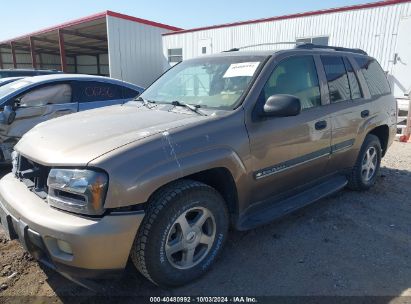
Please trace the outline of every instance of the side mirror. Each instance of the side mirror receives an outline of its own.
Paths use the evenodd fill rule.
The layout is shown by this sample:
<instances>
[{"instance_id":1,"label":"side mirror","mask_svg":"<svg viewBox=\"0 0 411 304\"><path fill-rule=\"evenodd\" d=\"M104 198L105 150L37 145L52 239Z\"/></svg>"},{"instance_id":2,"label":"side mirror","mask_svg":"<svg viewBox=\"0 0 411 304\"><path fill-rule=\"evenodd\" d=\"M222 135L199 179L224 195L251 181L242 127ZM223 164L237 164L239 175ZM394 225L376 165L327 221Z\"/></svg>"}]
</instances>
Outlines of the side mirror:
<instances>
[{"instance_id":1,"label":"side mirror","mask_svg":"<svg viewBox=\"0 0 411 304\"><path fill-rule=\"evenodd\" d=\"M297 116L301 111L301 102L298 97L291 95L279 94L277 95L273 95L269 97L264 105L263 110L262 116L269 117L280 117Z\"/></svg>"},{"instance_id":2,"label":"side mirror","mask_svg":"<svg viewBox=\"0 0 411 304\"><path fill-rule=\"evenodd\" d=\"M14 121L16 116L16 112L14 110L12 106L8 105L6 105L5 107L4 105L3 116L3 121L4 123L9 125Z\"/></svg>"}]
</instances>

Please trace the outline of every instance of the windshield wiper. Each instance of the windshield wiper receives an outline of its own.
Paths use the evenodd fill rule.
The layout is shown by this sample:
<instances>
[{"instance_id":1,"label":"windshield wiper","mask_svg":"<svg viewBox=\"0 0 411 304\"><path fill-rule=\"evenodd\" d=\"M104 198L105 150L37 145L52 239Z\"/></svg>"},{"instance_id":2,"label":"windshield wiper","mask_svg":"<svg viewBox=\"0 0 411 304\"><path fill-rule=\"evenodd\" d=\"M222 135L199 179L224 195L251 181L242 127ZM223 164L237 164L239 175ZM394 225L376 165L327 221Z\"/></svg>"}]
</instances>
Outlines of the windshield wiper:
<instances>
[{"instance_id":1,"label":"windshield wiper","mask_svg":"<svg viewBox=\"0 0 411 304\"><path fill-rule=\"evenodd\" d=\"M193 112L198 114L202 116L206 116L208 115L203 112L199 111L200 105L192 105L182 102L178 101L174 101L170 103L174 106L179 106L184 107L192 111Z\"/></svg>"},{"instance_id":2,"label":"windshield wiper","mask_svg":"<svg viewBox=\"0 0 411 304\"><path fill-rule=\"evenodd\" d=\"M140 96L138 96L138 97L133 100L136 101L140 101L144 103L142 104L150 109L153 107L149 105L152 104L150 105L156 104L156 101L149 100L145 99Z\"/></svg>"}]
</instances>

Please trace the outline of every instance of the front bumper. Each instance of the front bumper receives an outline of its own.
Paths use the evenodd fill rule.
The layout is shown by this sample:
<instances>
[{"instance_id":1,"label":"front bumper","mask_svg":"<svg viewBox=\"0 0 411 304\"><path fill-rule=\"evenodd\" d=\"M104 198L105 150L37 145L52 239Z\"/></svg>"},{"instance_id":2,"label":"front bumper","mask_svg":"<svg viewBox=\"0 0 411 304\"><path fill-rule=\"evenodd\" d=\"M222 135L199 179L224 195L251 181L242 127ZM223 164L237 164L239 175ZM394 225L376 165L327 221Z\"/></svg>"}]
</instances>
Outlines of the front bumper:
<instances>
[{"instance_id":1,"label":"front bumper","mask_svg":"<svg viewBox=\"0 0 411 304\"><path fill-rule=\"evenodd\" d=\"M31 253L33 257L66 276L77 278L97 278L121 272L125 267L135 236L144 216L142 211L106 215L101 218L87 218L54 209L30 190L11 173L0 179L0 210L1 224L6 232L10 239L18 239L25 249ZM69 243L72 254L63 251L58 244L58 240Z\"/></svg>"}]
</instances>

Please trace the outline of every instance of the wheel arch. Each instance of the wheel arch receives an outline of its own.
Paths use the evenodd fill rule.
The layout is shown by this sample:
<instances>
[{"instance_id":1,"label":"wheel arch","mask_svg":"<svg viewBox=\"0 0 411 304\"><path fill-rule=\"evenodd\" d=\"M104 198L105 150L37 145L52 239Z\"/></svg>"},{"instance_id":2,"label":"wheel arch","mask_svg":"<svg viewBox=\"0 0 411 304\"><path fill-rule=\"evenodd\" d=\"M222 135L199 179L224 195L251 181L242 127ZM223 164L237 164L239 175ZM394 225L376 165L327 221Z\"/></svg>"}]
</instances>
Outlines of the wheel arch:
<instances>
[{"instance_id":1,"label":"wheel arch","mask_svg":"<svg viewBox=\"0 0 411 304\"><path fill-rule=\"evenodd\" d=\"M389 133L389 129L388 125L381 125L377 127L376 127L368 132L368 134L370 134L374 135L379 139L381 146L382 152L382 156L384 156L386 152L388 147Z\"/></svg>"},{"instance_id":2,"label":"wheel arch","mask_svg":"<svg viewBox=\"0 0 411 304\"><path fill-rule=\"evenodd\" d=\"M150 202L152 197L153 197L163 190L163 189L180 180L192 180L200 182L205 184L213 188L221 195L225 202L230 216L230 222L233 223L238 216L239 210L239 202L237 186L233 176L229 169L225 167L216 167L212 168L193 173L168 182L157 189L151 194L147 202ZM147 203L146 203L144 208L147 208Z\"/></svg>"}]
</instances>

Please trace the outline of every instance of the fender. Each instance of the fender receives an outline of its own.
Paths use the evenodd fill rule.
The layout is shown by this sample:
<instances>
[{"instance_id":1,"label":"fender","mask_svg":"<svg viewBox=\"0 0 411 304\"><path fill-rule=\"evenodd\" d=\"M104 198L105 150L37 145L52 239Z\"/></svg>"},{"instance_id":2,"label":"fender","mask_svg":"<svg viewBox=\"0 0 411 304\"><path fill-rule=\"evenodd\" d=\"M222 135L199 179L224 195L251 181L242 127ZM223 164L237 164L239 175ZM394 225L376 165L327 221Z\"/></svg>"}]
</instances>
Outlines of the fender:
<instances>
[{"instance_id":1,"label":"fender","mask_svg":"<svg viewBox=\"0 0 411 304\"><path fill-rule=\"evenodd\" d=\"M106 208L113 208L145 203L156 190L170 182L205 170L216 168L224 168L228 169L237 185L242 183L246 175L246 170L244 165L237 153L225 147L221 147L213 149L200 151L183 157L171 157L164 161L155 162L153 166L148 167L133 176L128 175L129 179L125 180L116 177L110 178L109 185L109 189L105 204Z\"/></svg>"},{"instance_id":2,"label":"fender","mask_svg":"<svg viewBox=\"0 0 411 304\"><path fill-rule=\"evenodd\" d=\"M225 168L230 172L240 192L245 193L250 184L246 182L248 177L247 172L250 149L247 131L244 124L243 111L240 110L221 117L215 116L188 127L165 130L140 140L111 151L90 162L88 166L101 168L109 174L109 185L105 204L105 208L112 208L123 207L145 203L156 190L170 182L206 170L218 168ZM242 198L238 195L239 203Z\"/></svg>"},{"instance_id":3,"label":"fender","mask_svg":"<svg viewBox=\"0 0 411 304\"><path fill-rule=\"evenodd\" d=\"M373 114L360 125L357 133L358 135L357 139L354 145L354 149L360 149L365 138L367 134L377 127L385 125L386 126L390 128L394 125L395 127L396 121L392 122L392 118L389 112L383 112L382 106L380 111L376 111L374 115Z\"/></svg>"}]
</instances>

